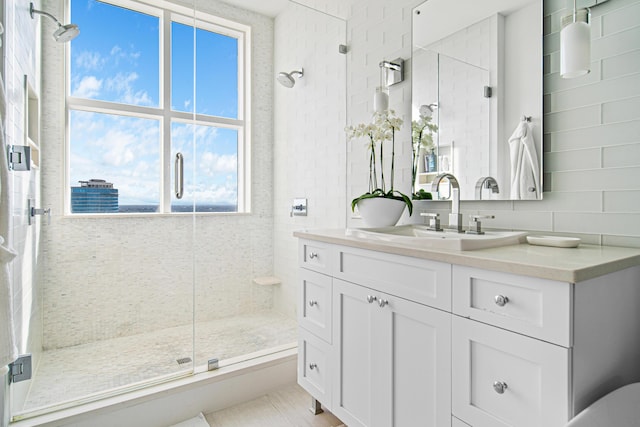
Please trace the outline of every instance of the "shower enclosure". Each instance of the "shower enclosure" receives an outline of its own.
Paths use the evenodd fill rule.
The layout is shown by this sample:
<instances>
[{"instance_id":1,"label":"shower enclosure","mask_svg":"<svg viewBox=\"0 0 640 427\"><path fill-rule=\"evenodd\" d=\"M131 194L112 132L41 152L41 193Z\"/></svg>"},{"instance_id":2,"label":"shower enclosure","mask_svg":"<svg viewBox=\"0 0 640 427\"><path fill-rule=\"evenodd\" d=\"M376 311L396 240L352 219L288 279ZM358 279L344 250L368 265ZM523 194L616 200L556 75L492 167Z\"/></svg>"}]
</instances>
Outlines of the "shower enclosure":
<instances>
[{"instance_id":1,"label":"shower enclosure","mask_svg":"<svg viewBox=\"0 0 640 427\"><path fill-rule=\"evenodd\" d=\"M42 113L26 128L39 130L31 135L40 157L30 172L13 172L14 182L26 181L14 203L17 207L30 201L38 208L51 208L51 217L13 218L24 240L22 262L12 271L21 291L18 338L21 353L32 354L33 378L11 384L11 414L17 420L160 383L294 347L297 339L296 318L278 309L278 285L257 285L253 279L273 275L274 253L273 163L273 131L272 108L275 74L273 68L272 19L210 1L166 2L162 11L154 1L131 2L124 0L97 2L82 0L44 1L35 6L80 27L80 35L68 44L58 44L50 38L50 21L41 22L43 36L33 35L33 45L42 44L34 68L25 70ZM146 27L157 36L155 47L145 50L133 40L116 42L111 17L128 28ZM97 73L112 65L146 60L154 52L159 81L149 83L147 75L114 71L106 77ZM207 102L217 92L227 90L219 65L235 64L236 103L227 103L218 110ZM142 80L154 87L134 90L126 84ZM86 201L99 194L110 202L102 206ZM10 5L12 17L29 13L16 5ZM214 9L225 19L209 21L206 14ZM108 90L122 89L121 97L109 97ZM82 43L94 37L101 41L90 47ZM328 84L316 77L305 85ZM214 43L219 43L221 50L206 50ZM344 21L338 23L344 41ZM344 99L328 101L343 106ZM121 107L133 97L139 101ZM20 35L29 42L31 34Z\"/></svg>"}]
</instances>

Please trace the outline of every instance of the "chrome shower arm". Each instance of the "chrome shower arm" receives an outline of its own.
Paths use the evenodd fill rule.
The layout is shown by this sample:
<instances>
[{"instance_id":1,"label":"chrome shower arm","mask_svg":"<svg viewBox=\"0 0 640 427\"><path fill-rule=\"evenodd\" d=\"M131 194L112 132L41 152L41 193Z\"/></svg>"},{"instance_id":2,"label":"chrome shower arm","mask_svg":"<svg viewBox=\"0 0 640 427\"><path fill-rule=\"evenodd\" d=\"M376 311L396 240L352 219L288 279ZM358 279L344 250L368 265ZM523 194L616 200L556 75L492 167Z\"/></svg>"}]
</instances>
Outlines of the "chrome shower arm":
<instances>
[{"instance_id":1,"label":"chrome shower arm","mask_svg":"<svg viewBox=\"0 0 640 427\"><path fill-rule=\"evenodd\" d=\"M35 9L33 3L30 3L30 15L33 20L34 17L35 19L34 14L38 14L46 16L53 20L56 24L57 22L58 27L62 27L62 23L54 16L51 14L47 12Z\"/></svg>"}]
</instances>

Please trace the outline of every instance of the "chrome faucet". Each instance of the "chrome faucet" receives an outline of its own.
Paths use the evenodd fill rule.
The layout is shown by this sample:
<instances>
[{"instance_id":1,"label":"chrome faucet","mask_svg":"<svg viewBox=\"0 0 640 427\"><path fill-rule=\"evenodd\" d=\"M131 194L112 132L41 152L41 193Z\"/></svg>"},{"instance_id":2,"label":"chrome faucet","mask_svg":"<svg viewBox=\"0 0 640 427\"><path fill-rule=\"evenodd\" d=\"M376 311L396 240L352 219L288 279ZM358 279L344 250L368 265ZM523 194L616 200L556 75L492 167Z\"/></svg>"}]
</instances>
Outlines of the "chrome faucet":
<instances>
[{"instance_id":1,"label":"chrome faucet","mask_svg":"<svg viewBox=\"0 0 640 427\"><path fill-rule=\"evenodd\" d=\"M499 187L497 182L494 178L490 176L480 177L476 183L475 190L475 195L477 200L482 200L482 189L485 188L490 189L492 193L499 193Z\"/></svg>"},{"instance_id":2,"label":"chrome faucet","mask_svg":"<svg viewBox=\"0 0 640 427\"><path fill-rule=\"evenodd\" d=\"M432 183L432 192L438 192L440 183L443 179L447 178L451 187L451 192L450 196L451 200L451 212L449 215L449 228L455 229L459 233L464 232L462 226L462 216L460 212L460 199L459 184L455 176L449 173L442 173L435 177Z\"/></svg>"}]
</instances>

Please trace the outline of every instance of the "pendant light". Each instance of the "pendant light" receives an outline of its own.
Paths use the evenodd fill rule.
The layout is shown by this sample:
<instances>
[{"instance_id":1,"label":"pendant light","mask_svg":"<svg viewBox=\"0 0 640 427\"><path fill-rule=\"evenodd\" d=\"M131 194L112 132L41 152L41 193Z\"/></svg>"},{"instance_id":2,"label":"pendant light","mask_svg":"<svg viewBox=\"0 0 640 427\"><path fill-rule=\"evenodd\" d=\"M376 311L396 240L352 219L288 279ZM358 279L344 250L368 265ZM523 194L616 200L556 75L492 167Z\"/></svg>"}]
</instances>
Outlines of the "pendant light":
<instances>
[{"instance_id":1,"label":"pendant light","mask_svg":"<svg viewBox=\"0 0 640 427\"><path fill-rule=\"evenodd\" d=\"M383 113L388 110L389 106L389 92L388 87L386 83L386 68L380 66L380 85L376 89L374 95L374 111L377 113Z\"/></svg>"},{"instance_id":2,"label":"pendant light","mask_svg":"<svg viewBox=\"0 0 640 427\"><path fill-rule=\"evenodd\" d=\"M591 34L589 21L590 15L589 9L576 10L576 0L574 0L573 10L573 14L568 16L563 17L562 22L563 27L560 33L560 53L561 57L560 68L560 74L562 78L573 78L585 75L590 72L591 53Z\"/></svg>"},{"instance_id":3,"label":"pendant light","mask_svg":"<svg viewBox=\"0 0 640 427\"><path fill-rule=\"evenodd\" d=\"M380 86L376 87L376 90L374 94L374 111L377 113L382 113L388 110L389 106L389 87L403 81L404 79L404 61L402 58L398 58L392 61L383 61L379 63L380 71Z\"/></svg>"}]
</instances>

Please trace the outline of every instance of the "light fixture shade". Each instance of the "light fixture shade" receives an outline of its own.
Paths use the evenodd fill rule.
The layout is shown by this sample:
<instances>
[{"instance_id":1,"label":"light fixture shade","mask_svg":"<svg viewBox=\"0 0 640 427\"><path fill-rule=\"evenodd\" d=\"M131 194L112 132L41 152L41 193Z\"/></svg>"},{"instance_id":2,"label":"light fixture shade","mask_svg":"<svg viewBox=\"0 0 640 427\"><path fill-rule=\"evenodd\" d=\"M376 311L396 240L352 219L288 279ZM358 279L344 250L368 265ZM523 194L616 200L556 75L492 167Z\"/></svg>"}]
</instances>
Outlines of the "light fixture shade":
<instances>
[{"instance_id":1,"label":"light fixture shade","mask_svg":"<svg viewBox=\"0 0 640 427\"><path fill-rule=\"evenodd\" d=\"M374 112L381 113L387 111L389 107L389 99L388 90L383 87L377 87L374 96Z\"/></svg>"},{"instance_id":2,"label":"light fixture shade","mask_svg":"<svg viewBox=\"0 0 640 427\"><path fill-rule=\"evenodd\" d=\"M567 25L561 30L560 37L560 52L561 56L560 73L562 78L575 78L586 74L590 72L590 61L591 41L590 26L587 22L573 22Z\"/></svg>"}]
</instances>

